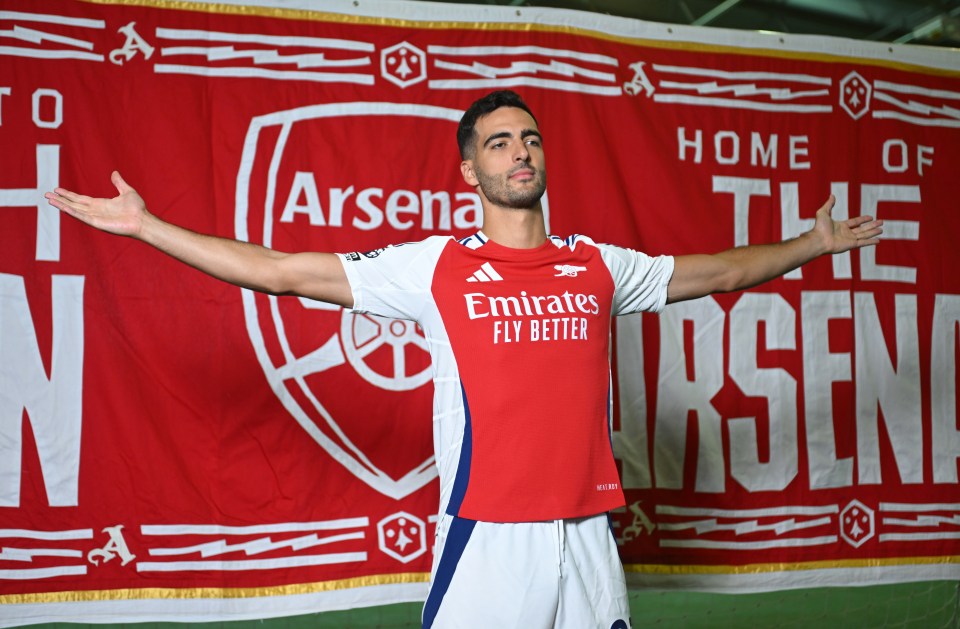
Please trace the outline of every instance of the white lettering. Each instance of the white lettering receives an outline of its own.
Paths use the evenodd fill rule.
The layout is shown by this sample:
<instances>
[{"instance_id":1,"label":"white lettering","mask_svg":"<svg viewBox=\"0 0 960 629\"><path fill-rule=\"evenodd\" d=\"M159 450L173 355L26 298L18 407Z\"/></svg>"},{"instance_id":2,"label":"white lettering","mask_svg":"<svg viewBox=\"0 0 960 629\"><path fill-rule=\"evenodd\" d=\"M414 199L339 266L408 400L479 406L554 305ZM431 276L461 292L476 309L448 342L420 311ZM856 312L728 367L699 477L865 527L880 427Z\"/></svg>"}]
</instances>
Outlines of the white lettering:
<instances>
[{"instance_id":1,"label":"white lettering","mask_svg":"<svg viewBox=\"0 0 960 629\"><path fill-rule=\"evenodd\" d=\"M794 238L811 229L815 222L814 218L799 218L800 207L798 186L797 182L787 182L780 185L781 222L782 236L783 241ZM848 203L848 184L844 182L833 182L831 186L831 193L835 198L835 204L832 211L832 218L837 221L845 221L849 218ZM831 256L834 279L848 279L852 277L850 251ZM798 268L783 275L787 279L802 279L802 269Z\"/></svg>"},{"instance_id":2,"label":"white lettering","mask_svg":"<svg viewBox=\"0 0 960 629\"><path fill-rule=\"evenodd\" d=\"M749 244L749 214L750 198L755 195L770 196L770 181L766 179L755 179L747 178L714 176L712 180L713 193L732 193L734 197L734 246L744 246Z\"/></svg>"},{"instance_id":3,"label":"white lettering","mask_svg":"<svg viewBox=\"0 0 960 629\"><path fill-rule=\"evenodd\" d=\"M933 304L929 390L921 385L918 313L923 311L915 294L882 298L866 292L803 291L799 313L778 293L746 293L730 309L729 356L728 373L740 395L766 399L767 412L754 417L722 416L728 425L729 449L714 443L711 455L699 452L696 464L697 492L714 491L704 484L703 465L713 457L715 474L720 474L724 456L729 455L729 476L749 492L778 491L790 485L799 474L800 444L806 445L808 487L813 490L897 482L908 486L931 481L935 483L956 485L960 476L960 436L957 361L960 356L960 295L936 295ZM615 363L619 380L619 428L613 432L614 451L622 464L623 487L680 489L694 462L684 460L691 434L709 439L719 430L710 425L711 400L723 385L721 341L723 314L715 304L694 306L691 312L677 312L678 308L709 300L671 305L660 317L660 366L654 434L648 436L643 347L643 316L617 319ZM799 381L786 367L761 368L760 357L770 350L801 351L806 439L799 439ZM836 352L835 341L848 337L839 330L851 330L851 348ZM929 394L931 430L923 423L923 394ZM801 316L802 348L797 348L795 317ZM929 452L933 458L929 468L924 456ZM765 343L758 339L761 329L766 332ZM697 428L688 425L697 418Z\"/></svg>"},{"instance_id":4,"label":"white lettering","mask_svg":"<svg viewBox=\"0 0 960 629\"><path fill-rule=\"evenodd\" d=\"M922 145L918 145L917 150L918 173L922 178L923 174L923 165L932 166L933 164L932 158L934 153L934 148L929 146Z\"/></svg>"},{"instance_id":5,"label":"white lettering","mask_svg":"<svg viewBox=\"0 0 960 629\"><path fill-rule=\"evenodd\" d=\"M811 165L809 161L800 161L800 158L808 156L808 148L806 145L808 141L808 136L789 136L789 159L790 169L795 170L806 169L810 169Z\"/></svg>"},{"instance_id":6,"label":"white lettering","mask_svg":"<svg viewBox=\"0 0 960 629\"><path fill-rule=\"evenodd\" d=\"M777 154L778 138L777 134L772 134L766 147L764 149L762 136L756 132L751 132L751 165L775 168L777 167Z\"/></svg>"},{"instance_id":7,"label":"white lettering","mask_svg":"<svg viewBox=\"0 0 960 629\"><path fill-rule=\"evenodd\" d=\"M654 462L657 488L682 489L688 417L692 411L697 416L699 440L696 473L696 492L721 493L726 488L720 416L710 400L723 388L723 344L724 312L711 296L701 299L673 304L660 315L660 350L659 381L654 438ZM693 348L694 378L688 379L685 369L676 367L687 363L683 329L684 321L691 321L694 327Z\"/></svg>"},{"instance_id":8,"label":"white lettering","mask_svg":"<svg viewBox=\"0 0 960 629\"><path fill-rule=\"evenodd\" d=\"M725 165L734 165L738 163L739 159L740 147L739 136L735 132L729 131L720 131L715 134L714 139L715 158L718 164ZM729 154L724 154L723 148L725 140L729 140L730 149Z\"/></svg>"},{"instance_id":9,"label":"white lettering","mask_svg":"<svg viewBox=\"0 0 960 629\"><path fill-rule=\"evenodd\" d=\"M829 350L829 320L834 319L849 319L851 315L850 294L842 291L812 291L803 293L801 299L805 416L808 454L810 487L814 489L850 486L852 482L852 458L837 459L834 424L832 386L834 382L850 381L851 375L850 355L846 353L834 353Z\"/></svg>"},{"instance_id":10,"label":"white lettering","mask_svg":"<svg viewBox=\"0 0 960 629\"><path fill-rule=\"evenodd\" d=\"M482 207L478 194L471 192L460 192L455 195L456 202L465 201L464 205L457 207L454 213L454 226L458 229L479 229L482 225Z\"/></svg>"},{"instance_id":11,"label":"white lettering","mask_svg":"<svg viewBox=\"0 0 960 629\"><path fill-rule=\"evenodd\" d=\"M383 191L381 188L369 188L361 191L357 198L357 206L367 217L366 221L359 217L355 217L352 222L353 226L359 229L367 231L378 228L383 222L383 213L381 209L372 203L371 198L382 199Z\"/></svg>"},{"instance_id":12,"label":"white lettering","mask_svg":"<svg viewBox=\"0 0 960 629\"><path fill-rule=\"evenodd\" d=\"M534 342L543 341L578 340L587 340L587 323L586 318L576 317L567 317L563 318L539 319L529 319L530 329L530 340Z\"/></svg>"},{"instance_id":13,"label":"white lettering","mask_svg":"<svg viewBox=\"0 0 960 629\"><path fill-rule=\"evenodd\" d=\"M686 161L686 148L694 148L694 155L693 162L699 164L702 160L702 130L696 129L693 141L686 138L684 127L679 127L677 131L679 150L679 161Z\"/></svg>"},{"instance_id":14,"label":"white lettering","mask_svg":"<svg viewBox=\"0 0 960 629\"><path fill-rule=\"evenodd\" d=\"M884 142L882 158L883 167L887 172L896 173L901 173L906 171L909 165L907 154L908 148L906 142L901 139L891 139ZM891 158L894 148L896 150L898 162L894 163Z\"/></svg>"},{"instance_id":15,"label":"white lettering","mask_svg":"<svg viewBox=\"0 0 960 629\"><path fill-rule=\"evenodd\" d=\"M122 533L123 525L115 525L117 526L103 528L102 532L107 533L110 539L108 543L101 548L92 550L88 553L87 558L89 562L95 565L100 565L100 561L106 563L118 556L121 558L121 565L125 566L136 557L129 550Z\"/></svg>"},{"instance_id":16,"label":"white lettering","mask_svg":"<svg viewBox=\"0 0 960 629\"><path fill-rule=\"evenodd\" d=\"M405 190L395 190L388 196L386 207L386 215L388 223L395 229L400 230L404 230L412 228L416 224L412 220L403 221L399 219L400 214L419 214L420 209L418 196L412 192Z\"/></svg>"},{"instance_id":17,"label":"white lettering","mask_svg":"<svg viewBox=\"0 0 960 629\"><path fill-rule=\"evenodd\" d=\"M60 256L60 212L48 204L43 196L44 192L52 190L59 186L59 145L36 145L36 188L0 189L0 207L35 207L37 211L37 224L35 257L37 261L58 261Z\"/></svg>"},{"instance_id":18,"label":"white lettering","mask_svg":"<svg viewBox=\"0 0 960 629\"><path fill-rule=\"evenodd\" d=\"M83 333L83 276L52 276L52 351L49 363L49 379L42 359L22 277L0 273L0 507L20 507L23 413L25 409L33 432L49 504L56 507L78 505L84 338Z\"/></svg>"},{"instance_id":19,"label":"white lettering","mask_svg":"<svg viewBox=\"0 0 960 629\"><path fill-rule=\"evenodd\" d=\"M312 172L297 172L294 176L293 182L281 215L280 222L285 223L293 223L294 215L299 213L306 214L311 225L322 226L326 225L316 183ZM301 195L304 197L305 204L300 204Z\"/></svg>"},{"instance_id":20,"label":"white lettering","mask_svg":"<svg viewBox=\"0 0 960 629\"><path fill-rule=\"evenodd\" d=\"M2 126L2 112L3 96L9 96L12 92L12 88L8 87L0 87L0 126Z\"/></svg>"},{"instance_id":21,"label":"white lettering","mask_svg":"<svg viewBox=\"0 0 960 629\"><path fill-rule=\"evenodd\" d=\"M798 184L794 182L784 182L780 186L781 230L782 240L792 239L809 230L815 225L815 218L799 218L800 209ZM802 268L796 268L783 276L787 279L802 279Z\"/></svg>"},{"instance_id":22,"label":"white lettering","mask_svg":"<svg viewBox=\"0 0 960 629\"><path fill-rule=\"evenodd\" d=\"M881 185L862 184L861 189L861 215L869 215L879 217L879 203L886 201L919 203L921 199L919 186ZM911 283L916 284L916 268L896 265L881 265L876 262L876 247L865 247L860 249L861 277L866 280L875 280ZM915 241L919 240L919 222L884 219L884 241L896 240ZM889 243L884 247L891 247Z\"/></svg>"},{"instance_id":23,"label":"white lettering","mask_svg":"<svg viewBox=\"0 0 960 629\"><path fill-rule=\"evenodd\" d=\"M930 387L931 402L933 483L958 483L958 460L960 456L960 432L957 421L958 411L957 379L958 331L960 324L960 295L949 295L939 294L935 297L931 340Z\"/></svg>"},{"instance_id":24,"label":"white lettering","mask_svg":"<svg viewBox=\"0 0 960 629\"><path fill-rule=\"evenodd\" d=\"M526 291L521 291L519 296L488 296L483 293L470 293L464 295L466 302L470 319L482 318L488 316L496 317L529 316L544 314L541 302L547 301L547 312L551 314L574 314L578 313L599 315L599 303L596 295L574 294L566 291L561 295L548 295L542 296L528 295ZM476 307L482 300L486 300L489 310L479 313Z\"/></svg>"},{"instance_id":25,"label":"white lettering","mask_svg":"<svg viewBox=\"0 0 960 629\"><path fill-rule=\"evenodd\" d=\"M615 455L622 461L622 472L621 477L624 488L633 489L652 487L648 450L647 407L643 337L643 314L614 318L616 347L616 369L619 385L618 390L620 429L612 431Z\"/></svg>"},{"instance_id":26,"label":"white lettering","mask_svg":"<svg viewBox=\"0 0 960 629\"><path fill-rule=\"evenodd\" d=\"M40 88L33 93L32 102L32 118L34 123L38 128L55 129L61 127L63 114L62 107L62 96L58 90ZM42 104L41 99L46 98L53 98L53 105L52 118L46 118L41 117L41 110Z\"/></svg>"},{"instance_id":27,"label":"white lettering","mask_svg":"<svg viewBox=\"0 0 960 629\"><path fill-rule=\"evenodd\" d=\"M329 192L329 223L330 227L341 227L343 224L343 214L344 202L348 200L354 193L354 186L351 185L345 190L338 188L332 188Z\"/></svg>"},{"instance_id":28,"label":"white lettering","mask_svg":"<svg viewBox=\"0 0 960 629\"><path fill-rule=\"evenodd\" d=\"M831 193L835 199L835 204L832 210L831 214L834 220L839 221L846 221L849 217L849 195L847 182L831 182ZM847 251L840 254L835 254L831 256L831 260L833 269L833 275L835 279L852 279L851 252Z\"/></svg>"},{"instance_id":29,"label":"white lettering","mask_svg":"<svg viewBox=\"0 0 960 629\"><path fill-rule=\"evenodd\" d=\"M773 169L777 169L780 151L779 135L775 134L764 135L756 131L750 132L749 149L736 131L730 130L720 130L713 134L713 159L717 165L735 165L746 159L745 151L749 151L750 166ZM699 128L689 131L684 127L677 127L678 161L686 161L692 157L692 162L698 164L703 162L703 132ZM809 157L809 137L806 135L788 136L786 157L792 170L807 170L811 168Z\"/></svg>"},{"instance_id":30,"label":"white lettering","mask_svg":"<svg viewBox=\"0 0 960 629\"><path fill-rule=\"evenodd\" d=\"M882 166L886 172L895 173L904 173L910 168L910 149L906 141L902 139L889 139L884 142L882 154ZM933 166L932 157L934 153L934 147L923 145L916 145L916 169L919 176L923 176L923 166Z\"/></svg>"},{"instance_id":31,"label":"white lettering","mask_svg":"<svg viewBox=\"0 0 960 629\"><path fill-rule=\"evenodd\" d=\"M857 468L859 484L877 484L882 483L878 408L882 408L885 430L892 448L902 484L923 483L923 435L917 319L917 299L915 295L896 295L895 300L896 369L892 366L873 293L855 293L854 298L855 361L856 367Z\"/></svg>"},{"instance_id":32,"label":"white lettering","mask_svg":"<svg viewBox=\"0 0 960 629\"><path fill-rule=\"evenodd\" d=\"M433 217L434 209L434 205L439 205L437 229L447 231L451 230L451 207L450 196L448 192L444 191L434 192L425 190L420 192L420 198L422 209L422 228L425 230L432 230L434 225Z\"/></svg>"},{"instance_id":33,"label":"white lettering","mask_svg":"<svg viewBox=\"0 0 960 629\"><path fill-rule=\"evenodd\" d=\"M468 311L468 317L472 320L489 316L489 312L478 312L476 307L484 303L485 299L485 295L481 293L470 293L464 295ZM482 297L484 301L480 301Z\"/></svg>"},{"instance_id":34,"label":"white lettering","mask_svg":"<svg viewBox=\"0 0 960 629\"><path fill-rule=\"evenodd\" d=\"M125 26L118 28L118 33L125 35L126 39L122 47L111 51L109 57L111 62L118 65L123 65L126 61L130 61L138 52L142 52L145 59L149 59L152 55L155 49L141 37L135 29L136 22L131 21Z\"/></svg>"},{"instance_id":35,"label":"white lettering","mask_svg":"<svg viewBox=\"0 0 960 629\"><path fill-rule=\"evenodd\" d=\"M482 223L482 208L477 194L471 192L457 193L456 199L461 205L451 212L450 194L445 191L422 190L418 192L400 189L387 193L381 188L366 188L357 193L353 185L346 188L332 187L327 190L327 205L329 213L325 214L315 174L311 172L295 172L279 221L283 223L294 223L297 214L305 214L311 226L338 228L343 227L345 213L353 214L349 221L351 226L366 231L378 228L386 221L391 228L400 231L410 230L419 224L424 230L479 229ZM350 199L355 199L355 204L349 204ZM381 208L381 202L386 196L386 200Z\"/></svg>"},{"instance_id":36,"label":"white lettering","mask_svg":"<svg viewBox=\"0 0 960 629\"><path fill-rule=\"evenodd\" d=\"M730 312L730 377L747 397L767 397L768 419L768 462L761 462L756 417L731 418L729 422L731 474L747 491L782 491L795 479L798 473L797 406L797 380L782 368L759 368L757 361L757 342L758 323L763 320L766 332L765 345L768 350L796 350L795 327L795 312L783 297L777 294L745 293Z\"/></svg>"}]
</instances>

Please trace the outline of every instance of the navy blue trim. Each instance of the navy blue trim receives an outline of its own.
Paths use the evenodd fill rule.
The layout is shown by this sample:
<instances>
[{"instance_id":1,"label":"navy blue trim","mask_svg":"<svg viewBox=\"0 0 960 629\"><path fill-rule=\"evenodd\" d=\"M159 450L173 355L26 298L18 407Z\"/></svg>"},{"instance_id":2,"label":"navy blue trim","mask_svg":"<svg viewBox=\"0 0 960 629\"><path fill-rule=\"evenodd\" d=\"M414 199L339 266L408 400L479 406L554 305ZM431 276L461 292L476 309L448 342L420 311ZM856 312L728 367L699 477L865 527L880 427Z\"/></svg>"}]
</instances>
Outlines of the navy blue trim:
<instances>
[{"instance_id":1,"label":"navy blue trim","mask_svg":"<svg viewBox=\"0 0 960 629\"><path fill-rule=\"evenodd\" d=\"M461 388L464 411L464 434L461 443L461 450L455 479L447 509L447 513L454 516L458 515L467 490L469 479L472 454L472 430L471 415L467 398L462 382Z\"/></svg>"},{"instance_id":2,"label":"navy blue trim","mask_svg":"<svg viewBox=\"0 0 960 629\"><path fill-rule=\"evenodd\" d=\"M613 405L612 392L613 394L612 379L613 375L612 370L609 373L608 388L607 419L608 437L610 442L611 452L614 450L612 428L613 410Z\"/></svg>"},{"instance_id":3,"label":"navy blue trim","mask_svg":"<svg viewBox=\"0 0 960 629\"><path fill-rule=\"evenodd\" d=\"M476 524L476 521L455 517L451 522L440 559L435 577L423 610L422 623L423 629L428 629L432 627L439 610L440 605L451 583L462 555Z\"/></svg>"},{"instance_id":4,"label":"navy blue trim","mask_svg":"<svg viewBox=\"0 0 960 629\"><path fill-rule=\"evenodd\" d=\"M457 241L462 245L472 250L476 250L483 246L487 242L487 238L479 231L474 234L461 239Z\"/></svg>"}]
</instances>

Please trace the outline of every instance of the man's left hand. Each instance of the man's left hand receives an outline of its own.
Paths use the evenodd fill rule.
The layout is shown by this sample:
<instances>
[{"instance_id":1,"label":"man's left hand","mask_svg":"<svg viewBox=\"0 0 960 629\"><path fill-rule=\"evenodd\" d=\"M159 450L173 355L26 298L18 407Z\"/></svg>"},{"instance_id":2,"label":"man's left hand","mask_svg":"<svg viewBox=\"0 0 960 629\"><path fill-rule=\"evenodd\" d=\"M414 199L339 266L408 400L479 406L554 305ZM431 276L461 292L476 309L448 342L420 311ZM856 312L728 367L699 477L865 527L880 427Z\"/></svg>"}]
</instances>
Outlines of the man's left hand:
<instances>
[{"instance_id":1,"label":"man's left hand","mask_svg":"<svg viewBox=\"0 0 960 629\"><path fill-rule=\"evenodd\" d=\"M832 209L835 203L835 198L832 194L827 201L816 213L816 222L810 233L822 242L824 253L835 254L857 248L876 245L879 241L878 237L882 232L883 221L875 219L871 216L860 216L844 221L833 221L832 216Z\"/></svg>"}]
</instances>

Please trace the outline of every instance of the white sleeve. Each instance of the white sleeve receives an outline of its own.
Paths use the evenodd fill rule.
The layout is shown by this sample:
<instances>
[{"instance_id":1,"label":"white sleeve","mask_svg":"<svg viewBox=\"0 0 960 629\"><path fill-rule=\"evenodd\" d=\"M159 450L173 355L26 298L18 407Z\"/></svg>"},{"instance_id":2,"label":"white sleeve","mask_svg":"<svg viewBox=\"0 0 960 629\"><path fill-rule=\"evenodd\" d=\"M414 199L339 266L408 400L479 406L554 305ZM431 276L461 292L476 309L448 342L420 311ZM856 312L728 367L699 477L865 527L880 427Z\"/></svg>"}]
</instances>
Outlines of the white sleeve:
<instances>
[{"instance_id":1,"label":"white sleeve","mask_svg":"<svg viewBox=\"0 0 960 629\"><path fill-rule=\"evenodd\" d=\"M432 298L431 287L436 261L444 246L450 241L450 237L432 237L420 242L395 245L364 253L339 253L351 290L354 301L352 312L368 313L390 318L417 320L425 305Z\"/></svg>"},{"instance_id":2,"label":"white sleeve","mask_svg":"<svg viewBox=\"0 0 960 629\"><path fill-rule=\"evenodd\" d=\"M612 315L622 315L644 311L661 312L666 305L667 289L674 270L674 258L670 256L652 257L637 251L605 244L597 244L604 262L610 271L615 284L615 290L612 307Z\"/></svg>"}]
</instances>

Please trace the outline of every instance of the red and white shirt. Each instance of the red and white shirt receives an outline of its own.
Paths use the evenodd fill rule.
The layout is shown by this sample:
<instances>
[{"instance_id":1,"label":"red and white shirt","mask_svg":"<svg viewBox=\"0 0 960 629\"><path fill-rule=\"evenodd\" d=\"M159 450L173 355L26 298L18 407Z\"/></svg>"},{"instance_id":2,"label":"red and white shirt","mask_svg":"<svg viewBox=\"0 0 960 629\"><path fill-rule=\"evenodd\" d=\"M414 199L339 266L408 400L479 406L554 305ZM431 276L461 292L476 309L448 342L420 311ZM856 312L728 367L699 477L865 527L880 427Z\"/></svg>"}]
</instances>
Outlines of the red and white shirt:
<instances>
[{"instance_id":1,"label":"red and white shirt","mask_svg":"<svg viewBox=\"0 0 960 629\"><path fill-rule=\"evenodd\" d=\"M468 519L493 522L538 521L594 515L625 504L611 447L609 342L611 316L644 311L660 311L664 307L674 264L672 257L651 257L637 251L595 243L584 236L553 237L536 249L512 249L496 244L480 232L460 241L442 235L369 253L340 254L354 298L354 311L417 321L423 330L432 357L434 444L441 486L441 511Z\"/></svg>"}]
</instances>

